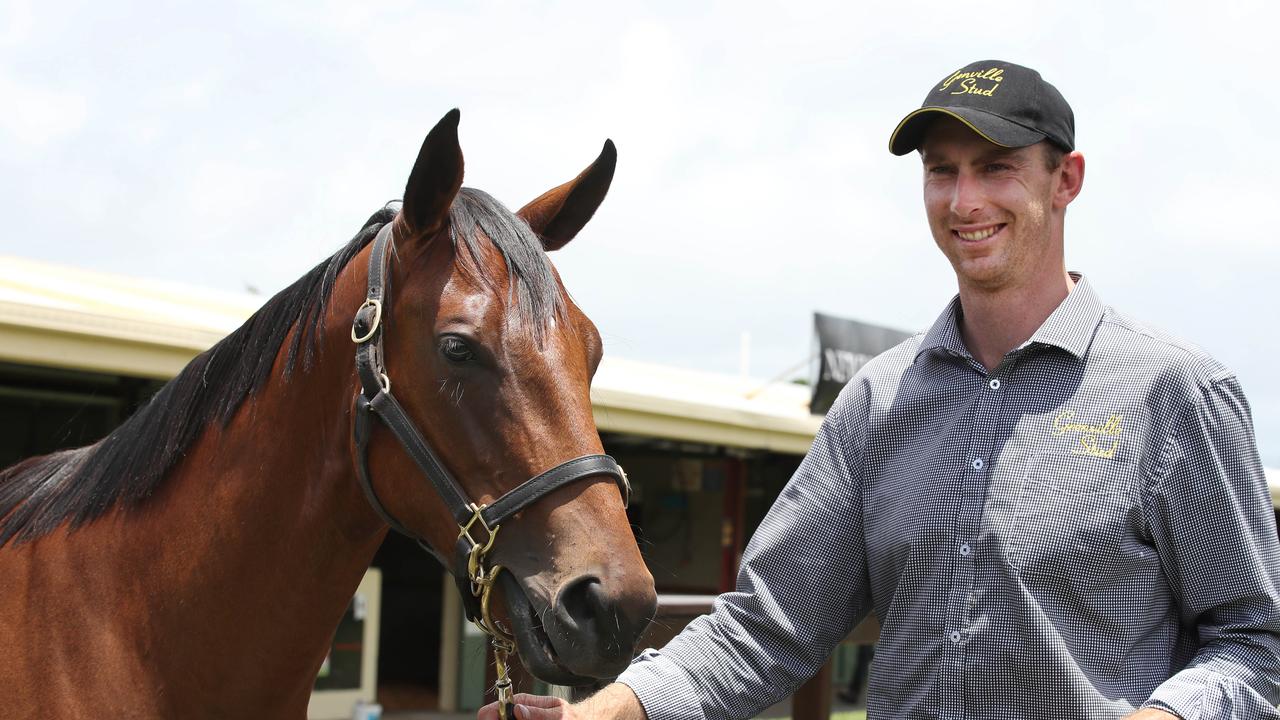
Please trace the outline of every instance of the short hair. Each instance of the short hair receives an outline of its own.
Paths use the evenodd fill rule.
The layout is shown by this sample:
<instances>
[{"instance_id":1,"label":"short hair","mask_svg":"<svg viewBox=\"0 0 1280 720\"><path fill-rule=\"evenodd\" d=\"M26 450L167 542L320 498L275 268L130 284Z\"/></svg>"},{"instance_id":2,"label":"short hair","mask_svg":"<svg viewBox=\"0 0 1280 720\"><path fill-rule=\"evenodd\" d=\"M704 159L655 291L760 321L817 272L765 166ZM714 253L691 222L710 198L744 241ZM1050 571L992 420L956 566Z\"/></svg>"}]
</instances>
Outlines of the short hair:
<instances>
[{"instance_id":1,"label":"short hair","mask_svg":"<svg viewBox=\"0 0 1280 720\"><path fill-rule=\"evenodd\" d=\"M1046 140L1041 142L1044 146L1044 157L1046 169L1050 171L1054 171L1060 167L1065 156L1069 152L1052 141Z\"/></svg>"}]
</instances>

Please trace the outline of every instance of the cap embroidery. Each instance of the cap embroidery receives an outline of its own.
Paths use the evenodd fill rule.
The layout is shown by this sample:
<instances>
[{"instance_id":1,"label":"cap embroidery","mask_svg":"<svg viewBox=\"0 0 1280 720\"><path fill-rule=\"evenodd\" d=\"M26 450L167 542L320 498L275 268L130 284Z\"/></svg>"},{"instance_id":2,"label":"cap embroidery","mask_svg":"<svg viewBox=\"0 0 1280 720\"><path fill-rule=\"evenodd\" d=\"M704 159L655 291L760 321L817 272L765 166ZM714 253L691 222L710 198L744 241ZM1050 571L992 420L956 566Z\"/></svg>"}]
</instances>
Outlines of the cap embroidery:
<instances>
[{"instance_id":1,"label":"cap embroidery","mask_svg":"<svg viewBox=\"0 0 1280 720\"><path fill-rule=\"evenodd\" d=\"M954 84L955 88L949 94L954 95L971 94L991 97L999 87L1003 79L1003 68L994 67L981 71L957 72L945 80L938 89L939 92L947 90Z\"/></svg>"}]
</instances>

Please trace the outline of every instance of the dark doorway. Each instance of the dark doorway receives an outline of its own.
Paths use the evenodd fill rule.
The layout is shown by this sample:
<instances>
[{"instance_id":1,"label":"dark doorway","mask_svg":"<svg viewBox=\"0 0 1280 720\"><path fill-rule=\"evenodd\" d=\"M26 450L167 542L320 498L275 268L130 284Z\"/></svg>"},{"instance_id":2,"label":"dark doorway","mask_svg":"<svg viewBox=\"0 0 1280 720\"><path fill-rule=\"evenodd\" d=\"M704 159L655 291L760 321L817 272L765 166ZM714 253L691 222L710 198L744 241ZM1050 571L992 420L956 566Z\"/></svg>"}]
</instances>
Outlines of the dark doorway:
<instances>
[{"instance_id":1,"label":"dark doorway","mask_svg":"<svg viewBox=\"0 0 1280 720\"><path fill-rule=\"evenodd\" d=\"M382 571L381 622L379 645L377 697L386 711L409 710L433 710L438 707L439 689L438 685L441 635L442 569L438 562L410 540L390 531L371 564Z\"/></svg>"},{"instance_id":2,"label":"dark doorway","mask_svg":"<svg viewBox=\"0 0 1280 720\"><path fill-rule=\"evenodd\" d=\"M0 362L0 467L6 467L24 458L45 454L61 449L84 446L97 441L113 430L163 385L162 381L12 364Z\"/></svg>"}]
</instances>

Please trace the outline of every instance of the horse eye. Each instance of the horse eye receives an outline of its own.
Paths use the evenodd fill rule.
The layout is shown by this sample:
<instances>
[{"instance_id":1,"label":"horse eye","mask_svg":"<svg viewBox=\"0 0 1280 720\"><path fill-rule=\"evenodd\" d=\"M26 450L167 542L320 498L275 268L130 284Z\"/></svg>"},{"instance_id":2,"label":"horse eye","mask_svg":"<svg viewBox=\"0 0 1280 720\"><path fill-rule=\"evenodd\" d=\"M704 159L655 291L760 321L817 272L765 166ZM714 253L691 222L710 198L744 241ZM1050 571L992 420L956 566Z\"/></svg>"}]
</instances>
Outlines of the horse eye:
<instances>
[{"instance_id":1,"label":"horse eye","mask_svg":"<svg viewBox=\"0 0 1280 720\"><path fill-rule=\"evenodd\" d=\"M440 341L440 350L446 359L454 363L464 363L469 362L475 358L475 354L470 348L465 341L453 336L447 336Z\"/></svg>"}]
</instances>

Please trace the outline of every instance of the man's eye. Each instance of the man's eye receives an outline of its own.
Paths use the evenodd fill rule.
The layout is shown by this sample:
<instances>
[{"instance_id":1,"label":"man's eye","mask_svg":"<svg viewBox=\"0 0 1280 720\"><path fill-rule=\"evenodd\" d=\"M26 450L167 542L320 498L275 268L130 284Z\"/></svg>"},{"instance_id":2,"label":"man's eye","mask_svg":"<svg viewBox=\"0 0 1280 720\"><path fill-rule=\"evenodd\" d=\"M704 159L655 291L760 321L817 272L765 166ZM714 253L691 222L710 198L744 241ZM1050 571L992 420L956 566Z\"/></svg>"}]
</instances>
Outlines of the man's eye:
<instances>
[{"instance_id":1,"label":"man's eye","mask_svg":"<svg viewBox=\"0 0 1280 720\"><path fill-rule=\"evenodd\" d=\"M449 336L442 339L440 343L440 350L442 355L451 362L460 364L470 362L475 358L475 354L465 341L453 336Z\"/></svg>"},{"instance_id":2,"label":"man's eye","mask_svg":"<svg viewBox=\"0 0 1280 720\"><path fill-rule=\"evenodd\" d=\"M992 163L987 165L987 172L1003 172L1011 169L1011 166L1003 163Z\"/></svg>"}]
</instances>

